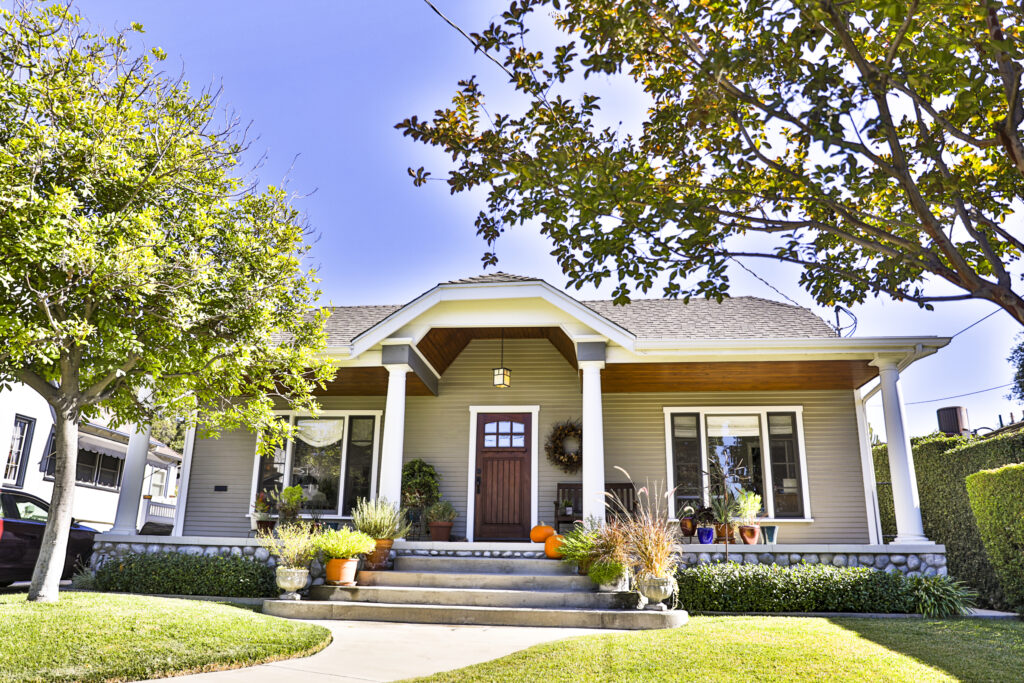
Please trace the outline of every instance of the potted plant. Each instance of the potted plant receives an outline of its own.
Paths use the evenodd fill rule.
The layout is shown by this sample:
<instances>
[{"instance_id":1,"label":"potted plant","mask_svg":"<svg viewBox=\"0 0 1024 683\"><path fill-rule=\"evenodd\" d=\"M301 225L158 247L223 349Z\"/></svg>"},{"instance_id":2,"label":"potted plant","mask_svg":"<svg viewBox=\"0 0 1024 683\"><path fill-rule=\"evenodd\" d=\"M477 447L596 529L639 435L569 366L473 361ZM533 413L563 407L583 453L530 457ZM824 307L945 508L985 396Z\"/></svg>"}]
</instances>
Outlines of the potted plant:
<instances>
[{"instance_id":1,"label":"potted plant","mask_svg":"<svg viewBox=\"0 0 1024 683\"><path fill-rule=\"evenodd\" d=\"M252 518L254 522L254 528L258 531L272 531L276 523L273 515L275 507L272 496L266 492L262 491L256 495L253 507Z\"/></svg>"},{"instance_id":2,"label":"potted plant","mask_svg":"<svg viewBox=\"0 0 1024 683\"><path fill-rule=\"evenodd\" d=\"M366 569L379 571L387 569L389 555L395 539L404 537L409 533L411 526L406 519L406 511L385 499L368 500L359 498L352 514L355 529L366 534L375 540L375 550L365 558Z\"/></svg>"},{"instance_id":3,"label":"potted plant","mask_svg":"<svg viewBox=\"0 0 1024 683\"><path fill-rule=\"evenodd\" d=\"M735 497L728 493L722 495L712 496L711 507L714 517L716 543L735 544L734 536L736 525L732 520L738 515L738 510Z\"/></svg>"},{"instance_id":4,"label":"potted plant","mask_svg":"<svg viewBox=\"0 0 1024 683\"><path fill-rule=\"evenodd\" d=\"M425 516L429 531L431 541L440 542L446 542L450 540L452 526L457 514L453 505L449 502L444 500L440 500L431 505L425 512Z\"/></svg>"},{"instance_id":5,"label":"potted plant","mask_svg":"<svg viewBox=\"0 0 1024 683\"><path fill-rule=\"evenodd\" d=\"M277 585L283 592L280 599L300 600L298 591L306 586L309 575L308 567L317 550L315 533L305 524L281 524L272 531L258 531L256 537L261 546L267 549L269 553L277 559L276 576Z\"/></svg>"},{"instance_id":6,"label":"potted plant","mask_svg":"<svg viewBox=\"0 0 1024 683\"><path fill-rule=\"evenodd\" d=\"M560 501L559 506L562 514L566 516L571 516L573 513L573 505L571 499L564 499Z\"/></svg>"},{"instance_id":7,"label":"potted plant","mask_svg":"<svg viewBox=\"0 0 1024 683\"><path fill-rule=\"evenodd\" d=\"M598 590L604 592L615 592L628 591L630 576L629 567L631 561L629 551L629 540L625 524L619 519L613 519L606 524L598 527L593 546L592 561L587 573L591 580L598 585Z\"/></svg>"},{"instance_id":8,"label":"potted plant","mask_svg":"<svg viewBox=\"0 0 1024 683\"><path fill-rule=\"evenodd\" d=\"M407 515L416 538L422 537L426 530L424 526L425 516L425 510L440 499L439 484L440 476L435 467L421 459L417 458L404 463L402 470L401 505L407 510Z\"/></svg>"},{"instance_id":9,"label":"potted plant","mask_svg":"<svg viewBox=\"0 0 1024 683\"><path fill-rule=\"evenodd\" d=\"M576 523L570 531L564 535L560 548L562 555L561 561L575 566L579 574L586 575L592 562L595 558L595 543L599 530L591 526L585 526L581 523Z\"/></svg>"},{"instance_id":10,"label":"potted plant","mask_svg":"<svg viewBox=\"0 0 1024 683\"><path fill-rule=\"evenodd\" d=\"M326 561L325 568L325 582L332 585L351 586L356 585L355 577L360 555L372 552L376 546L375 540L366 534L351 529L346 526L339 529L329 529L319 534L316 539L316 545Z\"/></svg>"},{"instance_id":11,"label":"potted plant","mask_svg":"<svg viewBox=\"0 0 1024 683\"><path fill-rule=\"evenodd\" d=\"M629 590L628 571L623 563L599 561L591 564L587 573L590 579L597 585L600 592L621 592Z\"/></svg>"},{"instance_id":12,"label":"potted plant","mask_svg":"<svg viewBox=\"0 0 1024 683\"><path fill-rule=\"evenodd\" d=\"M756 520L762 508L762 497L753 491L742 490L736 500L737 515L742 521L738 528L740 537L744 544L751 545L758 543L760 533L760 528Z\"/></svg>"},{"instance_id":13,"label":"potted plant","mask_svg":"<svg viewBox=\"0 0 1024 683\"><path fill-rule=\"evenodd\" d=\"M770 524L762 524L760 527L765 544L773 545L777 543L778 525Z\"/></svg>"},{"instance_id":14,"label":"potted plant","mask_svg":"<svg viewBox=\"0 0 1024 683\"><path fill-rule=\"evenodd\" d=\"M272 503L276 508L278 512L278 520L281 525L292 524L297 522L304 503L306 498L301 486L293 485L271 494Z\"/></svg>"},{"instance_id":15,"label":"potted plant","mask_svg":"<svg viewBox=\"0 0 1024 683\"><path fill-rule=\"evenodd\" d=\"M708 506L700 506L696 511L694 515L694 520L697 526L696 534L700 544L711 544L714 540L714 530L713 525L715 518L713 510Z\"/></svg>"},{"instance_id":16,"label":"potted plant","mask_svg":"<svg viewBox=\"0 0 1024 683\"><path fill-rule=\"evenodd\" d=\"M694 536L697 528L697 524L694 517L696 513L697 505L696 501L686 501L681 510L679 516L679 520L681 532L684 537L690 539Z\"/></svg>"}]
</instances>

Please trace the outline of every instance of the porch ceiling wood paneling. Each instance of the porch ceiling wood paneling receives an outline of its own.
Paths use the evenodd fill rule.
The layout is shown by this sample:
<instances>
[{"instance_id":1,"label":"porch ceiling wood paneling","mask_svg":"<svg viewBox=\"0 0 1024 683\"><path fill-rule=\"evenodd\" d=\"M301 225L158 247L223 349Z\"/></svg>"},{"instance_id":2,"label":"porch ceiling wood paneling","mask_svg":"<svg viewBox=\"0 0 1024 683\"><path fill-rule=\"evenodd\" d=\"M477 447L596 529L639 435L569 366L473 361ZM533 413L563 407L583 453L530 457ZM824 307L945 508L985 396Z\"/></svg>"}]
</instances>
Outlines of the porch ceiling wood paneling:
<instances>
[{"instance_id":1,"label":"porch ceiling wood paneling","mask_svg":"<svg viewBox=\"0 0 1024 683\"><path fill-rule=\"evenodd\" d=\"M388 373L386 368L382 366L374 367L344 367L340 368L334 379L328 383L325 390L314 392L318 396L383 396L387 395ZM406 392L408 396L434 396L429 389L415 373L407 373L407 381Z\"/></svg>"},{"instance_id":2,"label":"porch ceiling wood paneling","mask_svg":"<svg viewBox=\"0 0 1024 683\"><path fill-rule=\"evenodd\" d=\"M559 327L509 327L507 328L432 328L418 344L417 348L438 372L443 374L470 342L474 339L500 339L503 333L505 339L548 339L573 368L577 368L577 362L574 344Z\"/></svg>"},{"instance_id":3,"label":"porch ceiling wood paneling","mask_svg":"<svg viewBox=\"0 0 1024 683\"><path fill-rule=\"evenodd\" d=\"M878 375L878 368L869 365L867 360L851 361L768 361L746 362L704 362L608 364L602 373L602 392L607 393L622 393L688 391L769 391L857 389Z\"/></svg>"}]
</instances>

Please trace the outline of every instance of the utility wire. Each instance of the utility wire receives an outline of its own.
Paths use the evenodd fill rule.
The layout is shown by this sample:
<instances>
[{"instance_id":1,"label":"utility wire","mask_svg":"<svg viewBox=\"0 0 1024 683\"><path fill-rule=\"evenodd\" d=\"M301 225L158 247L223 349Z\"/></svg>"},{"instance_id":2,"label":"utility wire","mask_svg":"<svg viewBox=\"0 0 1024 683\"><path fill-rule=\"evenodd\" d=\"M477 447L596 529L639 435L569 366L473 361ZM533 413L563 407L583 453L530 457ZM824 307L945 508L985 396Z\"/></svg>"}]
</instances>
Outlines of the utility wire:
<instances>
[{"instance_id":1,"label":"utility wire","mask_svg":"<svg viewBox=\"0 0 1024 683\"><path fill-rule=\"evenodd\" d=\"M791 303L799 307L800 304L785 294L766 280L753 271L744 264L736 257L728 257L730 259L751 275L778 294Z\"/></svg>"},{"instance_id":2,"label":"utility wire","mask_svg":"<svg viewBox=\"0 0 1024 683\"><path fill-rule=\"evenodd\" d=\"M905 405L914 405L930 403L949 400L973 395L1005 388L1012 386L1015 383L1009 383L1003 385L957 395L940 398L906 403Z\"/></svg>"},{"instance_id":3,"label":"utility wire","mask_svg":"<svg viewBox=\"0 0 1024 683\"><path fill-rule=\"evenodd\" d=\"M474 47L478 51L482 53L506 73L510 78L515 79L515 75L503 64L488 52L482 48L476 40L439 10L430 0L423 0L438 16L468 40Z\"/></svg>"},{"instance_id":4,"label":"utility wire","mask_svg":"<svg viewBox=\"0 0 1024 683\"><path fill-rule=\"evenodd\" d=\"M950 339L952 339L963 333L1003 310L1004 309L998 308L997 310L993 311L970 325L967 326L951 336Z\"/></svg>"}]
</instances>

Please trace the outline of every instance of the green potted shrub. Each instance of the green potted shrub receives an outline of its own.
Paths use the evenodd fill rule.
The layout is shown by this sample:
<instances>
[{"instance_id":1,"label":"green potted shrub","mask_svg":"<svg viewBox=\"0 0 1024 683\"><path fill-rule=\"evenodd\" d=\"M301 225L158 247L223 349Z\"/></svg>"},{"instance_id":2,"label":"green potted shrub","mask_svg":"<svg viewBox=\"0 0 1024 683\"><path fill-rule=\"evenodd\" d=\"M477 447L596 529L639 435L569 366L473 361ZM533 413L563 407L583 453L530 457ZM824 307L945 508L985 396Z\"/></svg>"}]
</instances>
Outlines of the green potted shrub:
<instances>
[{"instance_id":1,"label":"green potted shrub","mask_svg":"<svg viewBox=\"0 0 1024 683\"><path fill-rule=\"evenodd\" d=\"M261 546L277 559L276 576L277 585L283 592L280 599L300 600L298 591L305 587L308 581L309 573L308 566L317 552L316 537L309 525L299 524L280 524L272 531L258 531L256 537Z\"/></svg>"},{"instance_id":2,"label":"green potted shrub","mask_svg":"<svg viewBox=\"0 0 1024 683\"><path fill-rule=\"evenodd\" d=\"M699 505L696 501L685 501L679 513L679 517L680 529L683 536L688 539L692 539L696 532L697 526L695 518L696 511Z\"/></svg>"},{"instance_id":3,"label":"green potted shrub","mask_svg":"<svg viewBox=\"0 0 1024 683\"><path fill-rule=\"evenodd\" d=\"M714 518L715 532L715 539L716 543L735 544L734 534L737 527L734 521L738 511L735 497L730 494L713 496L710 505Z\"/></svg>"},{"instance_id":4,"label":"green potted shrub","mask_svg":"<svg viewBox=\"0 0 1024 683\"><path fill-rule=\"evenodd\" d=\"M559 508L562 514L568 516L573 515L574 509L571 499L564 499L559 502Z\"/></svg>"},{"instance_id":5,"label":"green potted shrub","mask_svg":"<svg viewBox=\"0 0 1024 683\"><path fill-rule=\"evenodd\" d=\"M338 529L328 529L317 535L316 546L325 559L325 582L331 585L352 586L356 585L356 572L360 556L372 552L376 547L375 540L366 534L346 527Z\"/></svg>"},{"instance_id":6,"label":"green potted shrub","mask_svg":"<svg viewBox=\"0 0 1024 683\"><path fill-rule=\"evenodd\" d=\"M276 508L278 513L278 520L281 525L295 524L298 520L306 497L301 487L297 485L293 485L272 493L271 498L273 504Z\"/></svg>"},{"instance_id":7,"label":"green potted shrub","mask_svg":"<svg viewBox=\"0 0 1024 683\"><path fill-rule=\"evenodd\" d=\"M743 522L737 527L743 544L752 545L758 542L760 535L760 528L756 520L762 509L762 497L753 491L743 489L736 498L736 505L737 515Z\"/></svg>"},{"instance_id":8,"label":"green potted shrub","mask_svg":"<svg viewBox=\"0 0 1024 683\"><path fill-rule=\"evenodd\" d=\"M378 571L387 569L389 555L395 539L404 537L409 533L411 526L406 519L406 511L385 499L368 500L360 497L357 502L352 514L355 529L366 534L375 540L375 550L366 557L366 569Z\"/></svg>"},{"instance_id":9,"label":"green potted shrub","mask_svg":"<svg viewBox=\"0 0 1024 683\"><path fill-rule=\"evenodd\" d=\"M714 540L714 528L715 514L711 507L702 505L694 512L694 518L697 528L697 537L700 544L711 544Z\"/></svg>"},{"instance_id":10,"label":"green potted shrub","mask_svg":"<svg viewBox=\"0 0 1024 683\"><path fill-rule=\"evenodd\" d=\"M594 541L592 556L593 560L587 572L592 581L598 586L598 590L604 592L612 592L629 591L630 567L629 541L625 525L618 519L614 519L598 529Z\"/></svg>"},{"instance_id":11,"label":"green potted shrub","mask_svg":"<svg viewBox=\"0 0 1024 683\"><path fill-rule=\"evenodd\" d=\"M450 502L444 500L440 500L428 507L425 513L425 516L429 531L430 540L436 542L446 542L450 540L453 523L457 515L455 508Z\"/></svg>"},{"instance_id":12,"label":"green potted shrub","mask_svg":"<svg viewBox=\"0 0 1024 683\"><path fill-rule=\"evenodd\" d=\"M559 548L562 562L575 566L579 574L586 575L591 564L595 557L595 543L599 530L593 526L585 526L581 523L576 523L569 532L563 535L562 542Z\"/></svg>"},{"instance_id":13,"label":"green potted shrub","mask_svg":"<svg viewBox=\"0 0 1024 683\"><path fill-rule=\"evenodd\" d=\"M407 510L407 515L415 532L416 537L421 537L424 531L425 510L440 499L439 484L441 477L434 466L421 459L417 458L404 463L402 470L401 505Z\"/></svg>"}]
</instances>

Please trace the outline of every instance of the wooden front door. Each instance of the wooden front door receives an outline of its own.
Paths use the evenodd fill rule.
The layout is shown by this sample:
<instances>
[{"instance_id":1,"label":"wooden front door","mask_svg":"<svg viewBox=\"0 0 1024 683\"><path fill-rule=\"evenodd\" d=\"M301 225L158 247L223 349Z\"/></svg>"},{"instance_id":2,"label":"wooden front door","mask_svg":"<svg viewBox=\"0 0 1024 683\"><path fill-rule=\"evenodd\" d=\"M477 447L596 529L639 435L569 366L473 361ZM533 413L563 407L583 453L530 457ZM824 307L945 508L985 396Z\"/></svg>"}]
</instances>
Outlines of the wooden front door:
<instances>
[{"instance_id":1,"label":"wooden front door","mask_svg":"<svg viewBox=\"0 0 1024 683\"><path fill-rule=\"evenodd\" d=\"M479 414L477 420L474 539L479 540L528 540L531 517L531 414L511 414Z\"/></svg>"}]
</instances>

